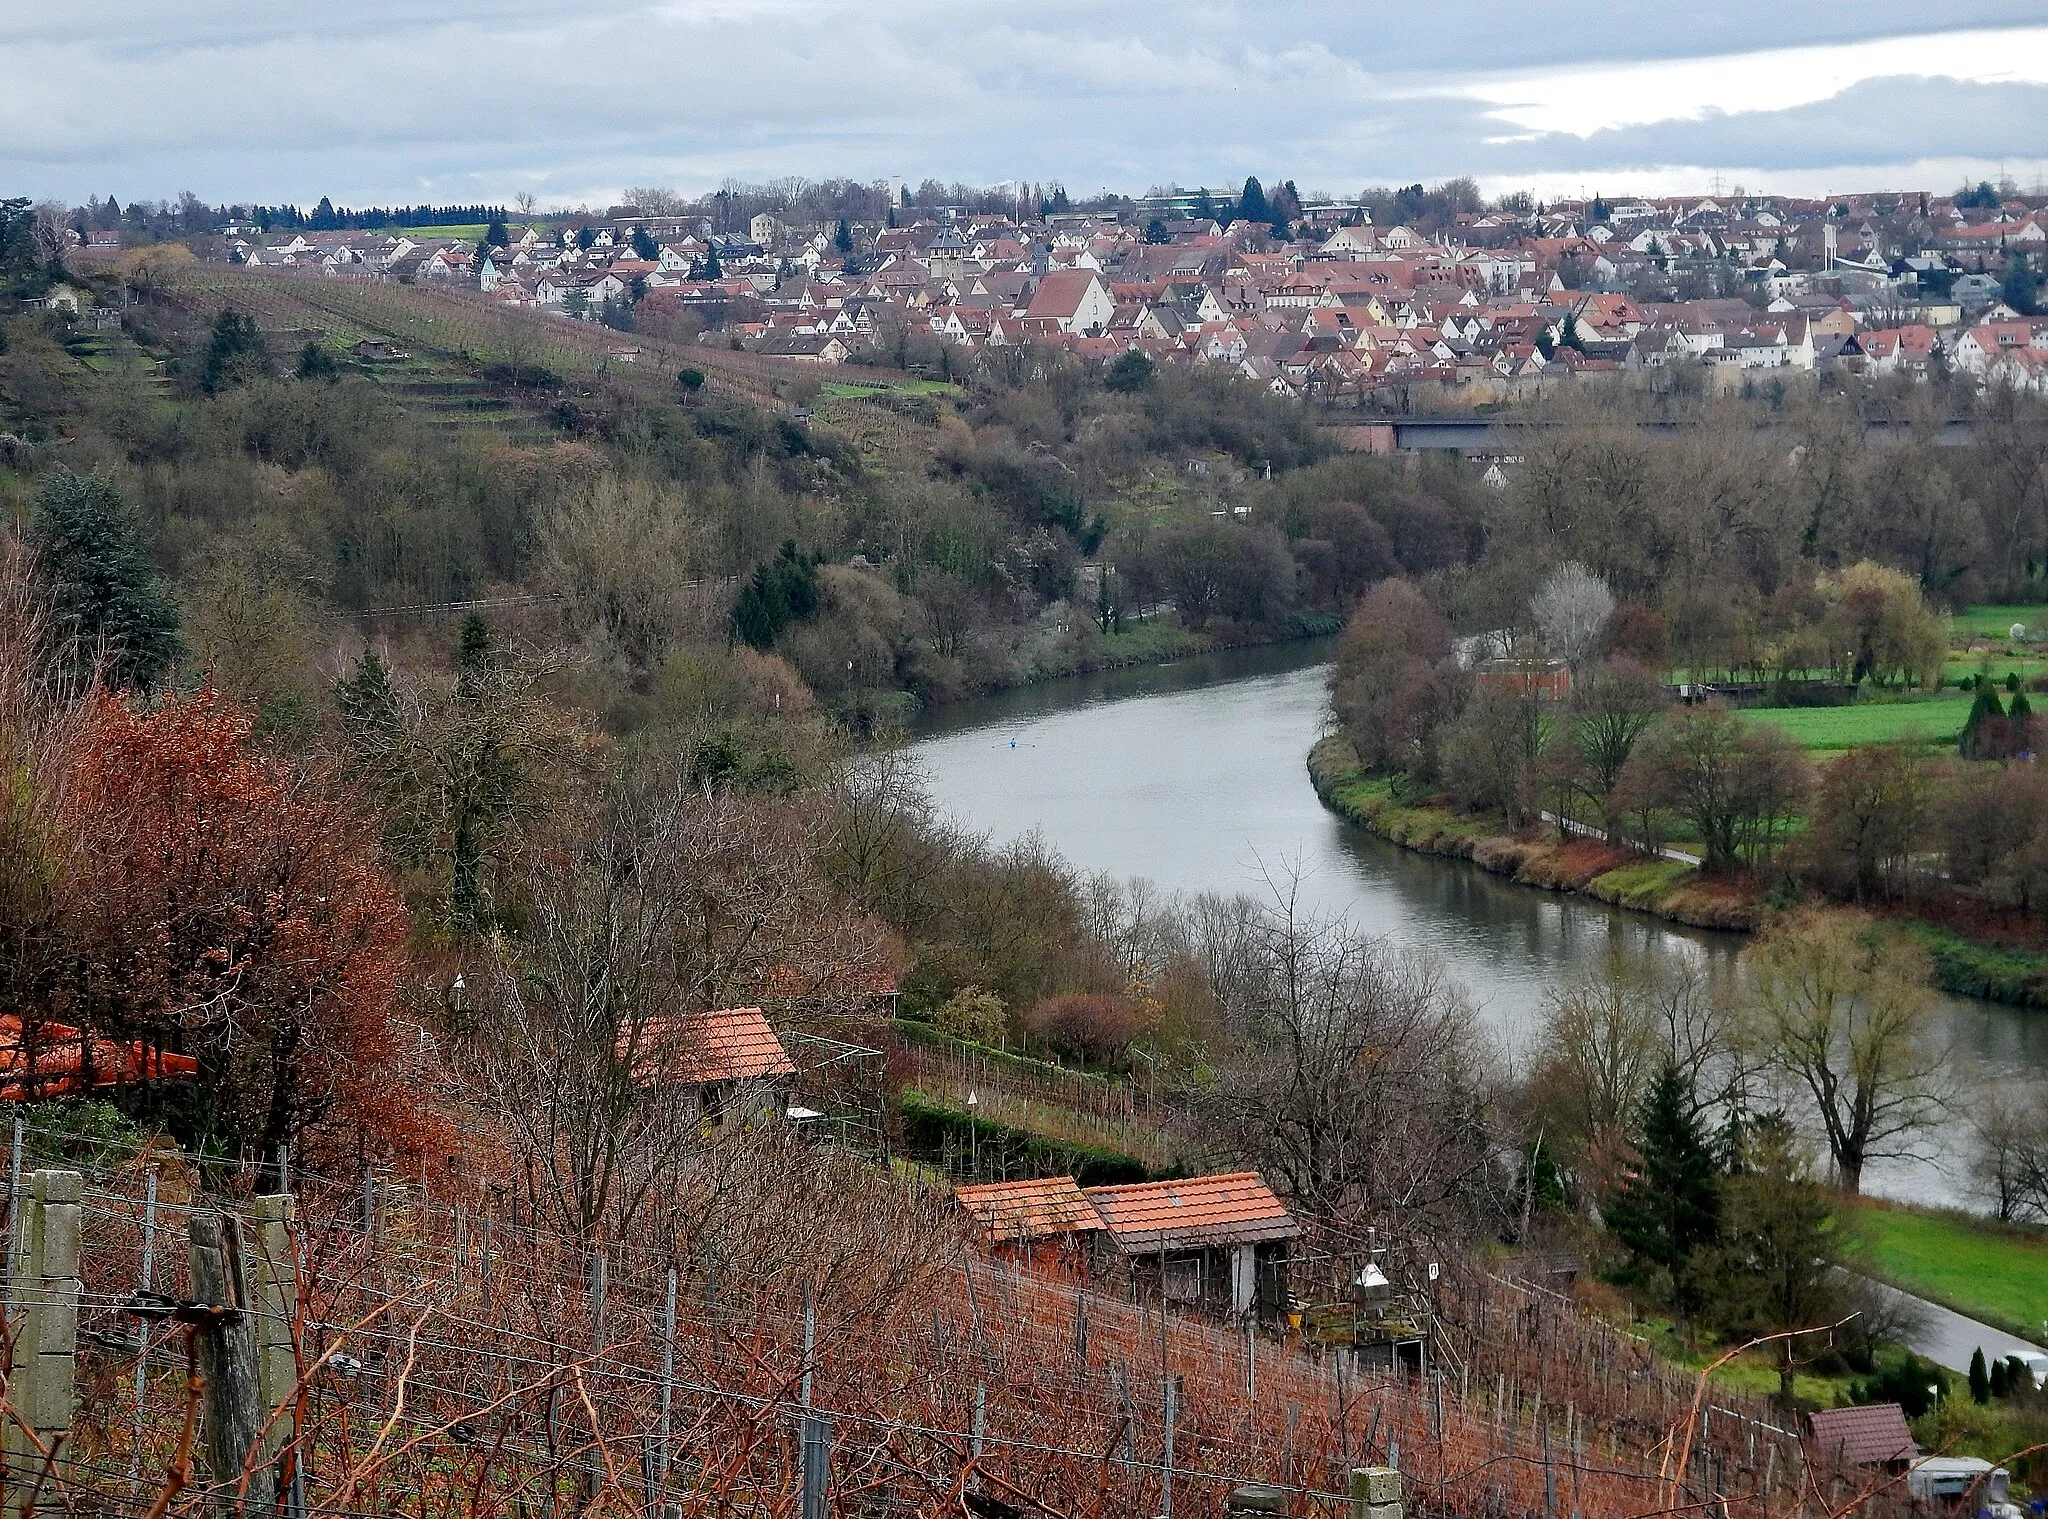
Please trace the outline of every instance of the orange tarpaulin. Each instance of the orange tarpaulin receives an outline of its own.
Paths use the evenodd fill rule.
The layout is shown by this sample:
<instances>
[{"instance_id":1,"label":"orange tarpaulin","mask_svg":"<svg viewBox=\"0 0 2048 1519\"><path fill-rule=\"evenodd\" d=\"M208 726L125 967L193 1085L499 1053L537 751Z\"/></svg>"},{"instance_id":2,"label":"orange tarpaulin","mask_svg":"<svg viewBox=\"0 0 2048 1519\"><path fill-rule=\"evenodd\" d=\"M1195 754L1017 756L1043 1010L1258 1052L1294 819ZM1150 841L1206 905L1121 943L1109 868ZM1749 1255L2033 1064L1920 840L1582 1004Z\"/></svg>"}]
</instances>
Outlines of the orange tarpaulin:
<instances>
[{"instance_id":1,"label":"orange tarpaulin","mask_svg":"<svg viewBox=\"0 0 2048 1519\"><path fill-rule=\"evenodd\" d=\"M0 1015L0 1101L29 1101L130 1084L196 1075L199 1066L195 1057L163 1052L138 1040L122 1042L95 1036L90 1039L74 1026L29 1019L26 1029L20 1015Z\"/></svg>"}]
</instances>

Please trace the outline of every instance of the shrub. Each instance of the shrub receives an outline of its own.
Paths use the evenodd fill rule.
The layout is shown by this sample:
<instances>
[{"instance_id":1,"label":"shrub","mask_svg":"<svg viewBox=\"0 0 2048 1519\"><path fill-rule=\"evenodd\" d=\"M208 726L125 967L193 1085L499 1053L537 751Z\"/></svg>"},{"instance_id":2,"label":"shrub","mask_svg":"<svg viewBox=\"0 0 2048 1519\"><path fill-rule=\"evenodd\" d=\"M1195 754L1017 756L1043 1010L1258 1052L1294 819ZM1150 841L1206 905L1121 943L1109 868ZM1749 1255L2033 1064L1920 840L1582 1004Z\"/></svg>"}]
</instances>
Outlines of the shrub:
<instances>
[{"instance_id":1,"label":"shrub","mask_svg":"<svg viewBox=\"0 0 2048 1519\"><path fill-rule=\"evenodd\" d=\"M938 1009L932 1021L943 1032L974 1043L992 1044L1001 1039L1007 1028L1006 1008L1000 998L975 986L963 988Z\"/></svg>"},{"instance_id":2,"label":"shrub","mask_svg":"<svg viewBox=\"0 0 2048 1519\"><path fill-rule=\"evenodd\" d=\"M1107 1063L1122 1055L1133 1040L1148 1029L1145 1007L1130 997L1113 993L1071 993L1044 998L1033 1006L1023 1020L1027 1031L1051 1044L1061 1055L1092 1063Z\"/></svg>"}]
</instances>

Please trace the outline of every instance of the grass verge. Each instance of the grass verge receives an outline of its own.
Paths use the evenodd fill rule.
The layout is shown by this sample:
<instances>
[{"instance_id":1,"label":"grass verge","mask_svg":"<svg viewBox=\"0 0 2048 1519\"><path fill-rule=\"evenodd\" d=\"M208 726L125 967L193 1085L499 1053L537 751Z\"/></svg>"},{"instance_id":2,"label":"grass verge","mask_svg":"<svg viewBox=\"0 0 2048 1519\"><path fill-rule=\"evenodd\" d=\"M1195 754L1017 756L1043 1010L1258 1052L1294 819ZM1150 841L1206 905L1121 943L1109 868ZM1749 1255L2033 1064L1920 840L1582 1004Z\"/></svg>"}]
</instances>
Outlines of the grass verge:
<instances>
[{"instance_id":1,"label":"grass verge","mask_svg":"<svg viewBox=\"0 0 2048 1519\"><path fill-rule=\"evenodd\" d=\"M2048 1314L2048 1231L2006 1225L1958 1213L1933 1213L1871 1203L1846 1213L1858 1250L1858 1264L1871 1275L1955 1311L2039 1343Z\"/></svg>"}]
</instances>

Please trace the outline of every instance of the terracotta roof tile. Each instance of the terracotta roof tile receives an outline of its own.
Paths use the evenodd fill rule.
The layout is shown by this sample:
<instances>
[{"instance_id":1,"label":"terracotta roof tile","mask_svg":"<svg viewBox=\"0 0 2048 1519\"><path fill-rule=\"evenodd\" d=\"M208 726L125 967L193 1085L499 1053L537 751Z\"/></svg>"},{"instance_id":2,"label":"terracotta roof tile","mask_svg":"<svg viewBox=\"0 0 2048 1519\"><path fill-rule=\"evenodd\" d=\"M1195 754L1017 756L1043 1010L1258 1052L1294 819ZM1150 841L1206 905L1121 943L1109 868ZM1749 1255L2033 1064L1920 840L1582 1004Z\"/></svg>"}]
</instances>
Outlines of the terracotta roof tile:
<instances>
[{"instance_id":1,"label":"terracotta roof tile","mask_svg":"<svg viewBox=\"0 0 2048 1519\"><path fill-rule=\"evenodd\" d=\"M736 1008L651 1020L640 1030L638 1063L643 1071L657 1070L669 1079L691 1085L748 1080L795 1074L795 1067L760 1008ZM621 1054L627 1036L621 1034Z\"/></svg>"},{"instance_id":2,"label":"terracotta roof tile","mask_svg":"<svg viewBox=\"0 0 2048 1519\"><path fill-rule=\"evenodd\" d=\"M1897 1459L1908 1459L1918 1453L1900 1406L1892 1402L1816 1411L1809 1420L1816 1451L1823 1459L1849 1465L1878 1465Z\"/></svg>"},{"instance_id":3,"label":"terracotta roof tile","mask_svg":"<svg viewBox=\"0 0 2048 1519\"><path fill-rule=\"evenodd\" d=\"M1084 1191L1120 1250L1126 1254L1143 1254L1158 1250L1290 1239L1300 1231L1277 1197L1256 1173L1242 1172L1164 1182L1093 1188Z\"/></svg>"},{"instance_id":4,"label":"terracotta roof tile","mask_svg":"<svg viewBox=\"0 0 2048 1519\"><path fill-rule=\"evenodd\" d=\"M959 1186L954 1196L981 1227L991 1243L1031 1240L1055 1235L1100 1229L1102 1220L1072 1177L1060 1177Z\"/></svg>"},{"instance_id":5,"label":"terracotta roof tile","mask_svg":"<svg viewBox=\"0 0 2048 1519\"><path fill-rule=\"evenodd\" d=\"M0 1014L0 1101L34 1100L132 1083L197 1074L198 1061L192 1056L164 1052L140 1041L115 1041L98 1037L87 1038L77 1027L30 1018L25 1029L22 1016Z\"/></svg>"}]
</instances>

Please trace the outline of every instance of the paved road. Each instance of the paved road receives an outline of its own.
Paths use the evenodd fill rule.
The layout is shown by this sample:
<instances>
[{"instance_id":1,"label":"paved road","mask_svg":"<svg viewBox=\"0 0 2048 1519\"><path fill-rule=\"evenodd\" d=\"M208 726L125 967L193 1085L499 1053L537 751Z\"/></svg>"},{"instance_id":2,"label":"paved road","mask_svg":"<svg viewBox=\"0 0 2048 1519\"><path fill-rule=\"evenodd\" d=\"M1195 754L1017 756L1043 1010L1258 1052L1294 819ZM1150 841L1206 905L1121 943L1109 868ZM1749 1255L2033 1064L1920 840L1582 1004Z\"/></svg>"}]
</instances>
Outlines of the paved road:
<instances>
[{"instance_id":1,"label":"paved road","mask_svg":"<svg viewBox=\"0 0 2048 1519\"><path fill-rule=\"evenodd\" d=\"M1922 1322L1907 1338L1911 1349L1951 1370L1966 1373L1974 1351L1981 1346L1988 1362L2014 1353L2039 1352L2041 1347L1920 1298L1888 1288L1879 1290L1903 1300L1914 1307Z\"/></svg>"}]
</instances>

